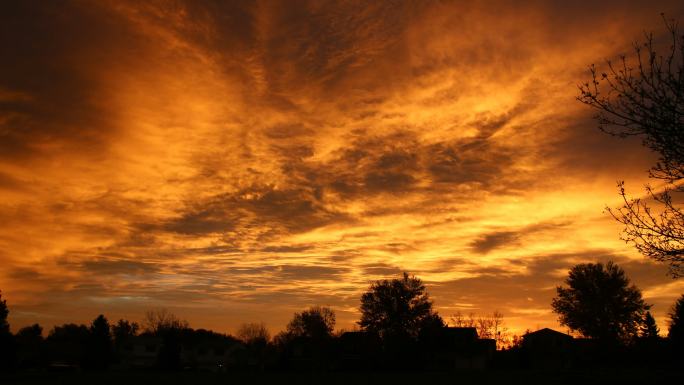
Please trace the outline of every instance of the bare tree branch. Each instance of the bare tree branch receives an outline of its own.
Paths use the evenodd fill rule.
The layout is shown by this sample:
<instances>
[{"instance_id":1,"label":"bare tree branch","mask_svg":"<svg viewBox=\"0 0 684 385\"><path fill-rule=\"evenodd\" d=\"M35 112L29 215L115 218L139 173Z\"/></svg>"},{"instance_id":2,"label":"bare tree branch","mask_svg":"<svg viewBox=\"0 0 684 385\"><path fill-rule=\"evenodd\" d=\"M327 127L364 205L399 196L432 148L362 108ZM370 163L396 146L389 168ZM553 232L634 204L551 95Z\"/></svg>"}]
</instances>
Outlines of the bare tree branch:
<instances>
[{"instance_id":1,"label":"bare tree branch","mask_svg":"<svg viewBox=\"0 0 684 385\"><path fill-rule=\"evenodd\" d=\"M646 200L652 201L648 205L641 199L631 199L627 197L623 182L618 183L619 193L624 201L621 208L607 210L616 220L624 225L622 239L631 244L642 254L657 261L667 263L674 278L684 276L684 213L678 200L673 198L673 194L684 194L684 36L679 34L678 25L675 21L666 19L663 14L669 46L663 49L663 44L657 44L652 34L646 32L643 43L634 43L634 56L631 60L622 55L618 64L607 61L607 71L600 74L595 65L589 67L591 81L578 85L581 94L576 98L581 102L597 110L596 118L602 131L621 138L632 136L641 136L644 145L660 155L658 161L649 171L649 177L662 181L666 186L658 192L646 185Z\"/></svg>"}]
</instances>

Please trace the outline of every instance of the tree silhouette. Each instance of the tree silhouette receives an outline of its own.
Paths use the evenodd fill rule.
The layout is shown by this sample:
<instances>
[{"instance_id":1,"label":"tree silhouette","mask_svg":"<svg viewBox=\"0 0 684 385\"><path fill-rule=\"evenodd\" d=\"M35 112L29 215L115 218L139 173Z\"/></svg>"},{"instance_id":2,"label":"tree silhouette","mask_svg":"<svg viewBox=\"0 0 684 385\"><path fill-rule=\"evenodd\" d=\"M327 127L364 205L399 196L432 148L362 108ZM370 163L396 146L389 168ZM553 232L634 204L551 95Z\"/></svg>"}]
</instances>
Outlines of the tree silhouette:
<instances>
[{"instance_id":1,"label":"tree silhouette","mask_svg":"<svg viewBox=\"0 0 684 385\"><path fill-rule=\"evenodd\" d=\"M43 344L44 340L42 336L43 328L38 324L34 324L22 328L16 333L15 338L18 347L17 352L18 360L20 368L38 367L44 363L44 349Z\"/></svg>"},{"instance_id":2,"label":"tree silhouette","mask_svg":"<svg viewBox=\"0 0 684 385\"><path fill-rule=\"evenodd\" d=\"M377 281L371 285L368 291L361 296L361 319L358 323L363 330L377 334L382 338L406 336L412 338L417 338L422 327L436 316L432 309L432 303L424 285L419 278L403 273L402 279L383 280Z\"/></svg>"},{"instance_id":3,"label":"tree silhouette","mask_svg":"<svg viewBox=\"0 0 684 385\"><path fill-rule=\"evenodd\" d=\"M266 345L270 340L270 334L264 323L246 323L241 325L238 329L236 333L236 337L244 343L248 345Z\"/></svg>"},{"instance_id":4,"label":"tree silhouette","mask_svg":"<svg viewBox=\"0 0 684 385\"><path fill-rule=\"evenodd\" d=\"M664 189L658 192L647 185L647 196L663 209L658 213L653 212L651 207L639 199L628 199L622 181L618 186L624 205L616 210L608 209L615 219L624 224L623 239L635 246L640 253L657 261L668 263L672 277L684 276L684 212L682 206L676 204L671 194L684 192L684 151L684 36L679 35L676 22L664 20L671 40L663 53L658 52L652 34L646 35L645 43L634 45L635 57L629 59L623 55L618 63L608 61L606 71L600 72L593 64L590 68L591 80L579 86L580 94L577 99L598 111L597 118L602 131L618 137L638 136L642 138L644 145L657 153L660 158L648 173L650 177L665 183Z\"/></svg>"},{"instance_id":5,"label":"tree silhouette","mask_svg":"<svg viewBox=\"0 0 684 385\"><path fill-rule=\"evenodd\" d=\"M505 324L504 315L496 309L491 315L486 315L475 317L475 313L470 313L467 318L459 311L454 314L450 317L450 323L456 327L472 327L477 329L478 338L495 339L496 343L497 349L503 349L514 345L513 338L518 336L511 335L508 328Z\"/></svg>"},{"instance_id":6,"label":"tree silhouette","mask_svg":"<svg viewBox=\"0 0 684 385\"><path fill-rule=\"evenodd\" d=\"M146 332L153 334L159 334L168 331L181 330L189 328L188 322L179 318L165 309L159 309L146 312L143 325Z\"/></svg>"},{"instance_id":7,"label":"tree silhouette","mask_svg":"<svg viewBox=\"0 0 684 385\"><path fill-rule=\"evenodd\" d=\"M119 319L118 322L111 327L115 347L118 352L123 345L125 341L137 335L139 329L139 325L135 322L130 322L124 319Z\"/></svg>"},{"instance_id":8,"label":"tree silhouette","mask_svg":"<svg viewBox=\"0 0 684 385\"><path fill-rule=\"evenodd\" d=\"M299 313L295 313L293 318L287 326L287 333L294 337L307 337L315 339L325 339L331 337L335 324L335 315L334 311L326 307L315 306Z\"/></svg>"},{"instance_id":9,"label":"tree silhouette","mask_svg":"<svg viewBox=\"0 0 684 385\"><path fill-rule=\"evenodd\" d=\"M2 293L0 290L0 334L10 333L9 323L8 323L7 319L9 314L9 310L7 306L6 302L7 301L2 299Z\"/></svg>"},{"instance_id":10,"label":"tree silhouette","mask_svg":"<svg viewBox=\"0 0 684 385\"><path fill-rule=\"evenodd\" d=\"M65 324L61 326L55 326L50 332L46 340L49 355L51 360L60 362L71 365L88 365L87 350L90 337L90 329L84 325L70 324Z\"/></svg>"},{"instance_id":11,"label":"tree silhouette","mask_svg":"<svg viewBox=\"0 0 684 385\"><path fill-rule=\"evenodd\" d=\"M34 325L27 326L20 329L16 334L17 339L25 340L42 341L42 336L43 328L38 324L32 324Z\"/></svg>"},{"instance_id":12,"label":"tree silhouette","mask_svg":"<svg viewBox=\"0 0 684 385\"><path fill-rule=\"evenodd\" d=\"M644 316L643 323L640 328L639 335L641 338L648 339L657 339L659 336L659 328L658 328L655 320L649 311L647 311Z\"/></svg>"},{"instance_id":13,"label":"tree silhouette","mask_svg":"<svg viewBox=\"0 0 684 385\"><path fill-rule=\"evenodd\" d=\"M145 316L144 324L145 332L154 336L161 337L162 341L161 347L158 351L157 363L160 368L170 370L179 370L181 365L182 333L190 329L188 322L179 318L165 309L162 309L154 311L148 311Z\"/></svg>"},{"instance_id":14,"label":"tree silhouette","mask_svg":"<svg viewBox=\"0 0 684 385\"><path fill-rule=\"evenodd\" d=\"M459 311L458 311L450 317L450 322L453 326L458 327L476 327L477 321L474 313L470 313L467 318Z\"/></svg>"},{"instance_id":15,"label":"tree silhouette","mask_svg":"<svg viewBox=\"0 0 684 385\"><path fill-rule=\"evenodd\" d=\"M14 365L15 353L15 342L10 330L9 324L7 320L9 313L9 308L7 307L6 300L2 300L2 293L0 290L0 369L6 369L10 368Z\"/></svg>"},{"instance_id":16,"label":"tree silhouette","mask_svg":"<svg viewBox=\"0 0 684 385\"><path fill-rule=\"evenodd\" d=\"M668 337L672 343L680 348L684 348L684 295L682 295L676 302L672 307L669 314L670 320L668 333Z\"/></svg>"},{"instance_id":17,"label":"tree silhouette","mask_svg":"<svg viewBox=\"0 0 684 385\"><path fill-rule=\"evenodd\" d=\"M91 368L100 370L107 368L111 360L112 344L111 329L108 320L101 314L93 320L89 329L90 333L87 352L88 352L87 359L88 364Z\"/></svg>"},{"instance_id":18,"label":"tree silhouette","mask_svg":"<svg viewBox=\"0 0 684 385\"><path fill-rule=\"evenodd\" d=\"M561 324L579 332L586 337L594 338L609 342L625 342L637 336L638 329L642 322L645 312L651 307L643 301L641 292L636 286L632 285L622 269L611 261L604 265L600 263L578 264L571 269L565 282L569 287L557 286L557 297L552 300L553 311L559 315L559 320Z\"/></svg>"}]
</instances>

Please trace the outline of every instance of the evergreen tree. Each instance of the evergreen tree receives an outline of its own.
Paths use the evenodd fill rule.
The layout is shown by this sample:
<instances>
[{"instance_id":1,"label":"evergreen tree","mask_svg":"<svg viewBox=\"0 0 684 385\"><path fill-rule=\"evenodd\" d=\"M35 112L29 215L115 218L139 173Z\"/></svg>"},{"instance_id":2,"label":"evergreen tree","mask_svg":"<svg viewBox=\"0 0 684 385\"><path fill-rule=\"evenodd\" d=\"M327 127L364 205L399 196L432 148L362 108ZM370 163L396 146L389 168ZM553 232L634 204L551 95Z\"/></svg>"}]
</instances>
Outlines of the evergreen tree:
<instances>
[{"instance_id":1,"label":"evergreen tree","mask_svg":"<svg viewBox=\"0 0 684 385\"><path fill-rule=\"evenodd\" d=\"M136 336L139 330L139 325L135 322L129 322L128 320L120 319L116 324L112 325L111 329L115 345L119 349L126 340Z\"/></svg>"},{"instance_id":2,"label":"evergreen tree","mask_svg":"<svg viewBox=\"0 0 684 385\"><path fill-rule=\"evenodd\" d=\"M668 337L673 344L680 347L684 347L684 293L677 301L673 306L669 314L670 318Z\"/></svg>"},{"instance_id":3,"label":"evergreen tree","mask_svg":"<svg viewBox=\"0 0 684 385\"><path fill-rule=\"evenodd\" d=\"M7 301L2 299L2 293L0 290L0 334L10 333L9 324L7 320L9 314L9 310L7 306L6 302Z\"/></svg>"},{"instance_id":4,"label":"evergreen tree","mask_svg":"<svg viewBox=\"0 0 684 385\"><path fill-rule=\"evenodd\" d=\"M96 319L94 319L89 329L89 337L87 363L94 369L105 369L109 364L111 358L112 344L111 329L107 319L103 315L99 315Z\"/></svg>"},{"instance_id":5,"label":"evergreen tree","mask_svg":"<svg viewBox=\"0 0 684 385\"><path fill-rule=\"evenodd\" d=\"M643 322L640 328L640 334L639 332L641 338L650 339L657 339L659 336L659 329L656 324L655 320L648 310L645 314Z\"/></svg>"}]
</instances>

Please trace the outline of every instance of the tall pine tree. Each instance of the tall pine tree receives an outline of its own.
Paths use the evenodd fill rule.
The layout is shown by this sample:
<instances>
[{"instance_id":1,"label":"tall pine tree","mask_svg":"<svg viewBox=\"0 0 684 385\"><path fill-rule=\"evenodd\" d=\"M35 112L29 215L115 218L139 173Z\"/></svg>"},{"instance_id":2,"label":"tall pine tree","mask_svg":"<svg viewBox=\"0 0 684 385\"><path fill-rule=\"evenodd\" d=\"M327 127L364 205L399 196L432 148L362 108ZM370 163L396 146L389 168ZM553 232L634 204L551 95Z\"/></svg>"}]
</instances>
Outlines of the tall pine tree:
<instances>
[{"instance_id":1,"label":"tall pine tree","mask_svg":"<svg viewBox=\"0 0 684 385\"><path fill-rule=\"evenodd\" d=\"M684 293L677 301L673 306L670 313L669 312L670 321L668 337L672 343L676 346L680 347L684 347Z\"/></svg>"},{"instance_id":2,"label":"tall pine tree","mask_svg":"<svg viewBox=\"0 0 684 385\"><path fill-rule=\"evenodd\" d=\"M645 314L643 322L640 328L640 337L647 339L657 339L659 336L659 329L657 325L655 320L648 310Z\"/></svg>"}]
</instances>

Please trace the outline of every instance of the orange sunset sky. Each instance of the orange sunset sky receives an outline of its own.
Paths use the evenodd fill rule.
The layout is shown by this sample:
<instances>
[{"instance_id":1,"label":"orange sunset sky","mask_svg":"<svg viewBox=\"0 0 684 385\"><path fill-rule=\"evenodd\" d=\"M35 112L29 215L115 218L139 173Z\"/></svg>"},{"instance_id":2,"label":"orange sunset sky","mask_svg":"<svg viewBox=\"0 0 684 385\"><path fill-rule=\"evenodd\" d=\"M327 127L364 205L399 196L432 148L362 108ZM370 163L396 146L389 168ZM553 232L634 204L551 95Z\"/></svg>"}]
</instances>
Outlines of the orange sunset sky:
<instances>
[{"instance_id":1,"label":"orange sunset sky","mask_svg":"<svg viewBox=\"0 0 684 385\"><path fill-rule=\"evenodd\" d=\"M665 32L660 13L684 21L682 1L415 1L102 1L2 1L0 11L0 287L9 307L12 330L37 322L47 328L67 322L87 323L97 315L141 321L146 310L165 308L197 327L233 333L241 322L264 322L273 333L282 330L294 312L313 305L331 306L337 314L337 328L350 328L359 317L359 297L372 281L411 272L424 280L439 314L502 312L510 329L560 328L549 305L556 289L575 263L615 260L642 291L662 330L666 330L665 313L684 289L684 281L667 277L667 267L648 261L620 239L621 227L603 209L620 204L616 181L625 180L629 195L641 195L655 157L636 140L622 140L600 133L589 109L576 101L578 83L588 80L587 66L631 51L631 42L643 38L643 31Z\"/></svg>"}]
</instances>

